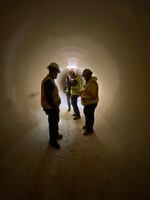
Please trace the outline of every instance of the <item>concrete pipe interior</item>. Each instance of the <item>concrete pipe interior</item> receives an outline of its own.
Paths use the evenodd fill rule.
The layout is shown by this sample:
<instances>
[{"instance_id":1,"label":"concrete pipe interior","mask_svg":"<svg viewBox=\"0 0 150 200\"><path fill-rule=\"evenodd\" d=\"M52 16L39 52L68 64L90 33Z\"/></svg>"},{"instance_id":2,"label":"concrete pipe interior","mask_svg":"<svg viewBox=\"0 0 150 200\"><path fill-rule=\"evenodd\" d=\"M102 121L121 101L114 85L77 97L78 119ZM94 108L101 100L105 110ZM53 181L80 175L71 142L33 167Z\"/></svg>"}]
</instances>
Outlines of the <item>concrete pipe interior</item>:
<instances>
[{"instance_id":1,"label":"concrete pipe interior","mask_svg":"<svg viewBox=\"0 0 150 200\"><path fill-rule=\"evenodd\" d=\"M15 1L11 2L7 1L1 1L1 51L0 76L1 80L0 89L1 94L0 103L1 107L0 116L0 127L1 141L0 139L1 172L6 171L9 165L15 170L14 158L18 164L17 153L14 149L22 149L21 152L26 155L26 161L30 156L26 152L27 148L33 156L37 156L41 149L42 152L48 141L48 129L47 118L41 108L40 103L40 87L41 81L48 72L46 67L49 63L55 61L60 65L61 72L58 76L57 82L62 100L60 117L61 115L60 130L65 136L62 144L62 148L59 152L55 153L55 157L69 160L74 159L80 162L84 160L91 161L100 157L101 163L100 171L104 173L112 184L104 184L104 188L105 197L111 195L112 199L116 197L123 199L125 193L129 200L129 192L133 198L137 195L135 191L139 191L139 195L145 195L147 198L149 181L146 177L149 176L149 170L150 165L149 158L150 131L149 124L150 120L149 69L149 37L150 31L148 6L126 1L123 2L115 1L113 3L95 2L62 1L57 3L53 1L40 1L36 2L32 1ZM82 132L77 137L75 129L81 132L81 127L84 122L83 109L79 102L80 109L82 113L82 121L76 123L71 119L71 115L66 112L67 107L62 85L67 65L76 65L80 73L85 68L90 68L98 79L100 89L99 93L100 101L95 114L95 123L96 137L92 144L89 139L87 152L90 152L93 147L91 144L95 145L93 153L86 154L82 150L84 139L80 139ZM68 133L72 131L72 136L68 141ZM16 195L17 193L12 192L9 187L10 194ZM78 146L77 143L81 147L81 151L77 150ZM9 176L4 181L9 183ZM20 195L24 193L23 188L20 192ZM62 197L65 199L62 190ZM20 177L17 173L16 177ZM22 180L18 178L18 182ZM105 186L109 188L108 191Z\"/></svg>"}]
</instances>

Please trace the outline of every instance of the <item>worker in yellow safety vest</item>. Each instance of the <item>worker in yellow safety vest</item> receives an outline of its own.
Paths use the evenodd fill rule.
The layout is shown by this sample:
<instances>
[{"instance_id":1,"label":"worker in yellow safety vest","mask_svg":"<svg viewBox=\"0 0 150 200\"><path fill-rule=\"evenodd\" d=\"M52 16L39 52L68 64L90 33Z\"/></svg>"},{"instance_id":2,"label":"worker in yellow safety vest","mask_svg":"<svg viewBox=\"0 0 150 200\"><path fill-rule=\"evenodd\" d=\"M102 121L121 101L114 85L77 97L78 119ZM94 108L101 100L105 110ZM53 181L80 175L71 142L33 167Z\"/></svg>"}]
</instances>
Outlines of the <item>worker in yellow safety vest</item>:
<instances>
[{"instance_id":1,"label":"worker in yellow safety vest","mask_svg":"<svg viewBox=\"0 0 150 200\"><path fill-rule=\"evenodd\" d=\"M99 87L97 82L97 78L94 76L92 76L92 71L89 69L84 69L82 75L84 77L85 81L84 89L82 90L81 91L81 103L84 107L84 110L83 110L85 117L85 126L84 124L83 129L85 129L84 135L88 135L94 132L93 126L94 124L94 116L95 108L96 108L99 101L98 90L99 92Z\"/></svg>"},{"instance_id":2,"label":"worker in yellow safety vest","mask_svg":"<svg viewBox=\"0 0 150 200\"><path fill-rule=\"evenodd\" d=\"M58 89L55 83L54 79L56 79L58 74L60 72L58 64L53 62L48 65L47 68L50 71L42 81L41 84L41 105L43 109L48 116L49 130L49 135L50 139L49 140L49 144L56 149L59 149L60 147L59 143L57 141L58 139L62 139L62 135L58 133L59 126L58 128L59 118L59 108L61 101L59 94Z\"/></svg>"}]
</instances>

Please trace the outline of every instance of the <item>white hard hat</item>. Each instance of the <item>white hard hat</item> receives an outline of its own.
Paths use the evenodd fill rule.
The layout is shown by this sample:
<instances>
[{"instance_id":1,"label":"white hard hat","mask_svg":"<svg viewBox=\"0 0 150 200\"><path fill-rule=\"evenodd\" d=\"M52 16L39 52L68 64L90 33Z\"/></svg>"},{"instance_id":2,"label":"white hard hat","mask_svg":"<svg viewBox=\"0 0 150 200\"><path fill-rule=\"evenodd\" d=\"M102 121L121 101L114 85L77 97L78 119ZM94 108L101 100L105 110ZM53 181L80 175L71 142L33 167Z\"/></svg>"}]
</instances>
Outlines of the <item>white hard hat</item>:
<instances>
[{"instance_id":1,"label":"white hard hat","mask_svg":"<svg viewBox=\"0 0 150 200\"><path fill-rule=\"evenodd\" d=\"M48 70L55 69L59 72L57 73L60 73L59 65L57 63L53 62L51 63L47 66L47 68Z\"/></svg>"},{"instance_id":2,"label":"white hard hat","mask_svg":"<svg viewBox=\"0 0 150 200\"><path fill-rule=\"evenodd\" d=\"M67 73L71 76L74 76L75 74L76 73L72 70L71 70Z\"/></svg>"}]
</instances>

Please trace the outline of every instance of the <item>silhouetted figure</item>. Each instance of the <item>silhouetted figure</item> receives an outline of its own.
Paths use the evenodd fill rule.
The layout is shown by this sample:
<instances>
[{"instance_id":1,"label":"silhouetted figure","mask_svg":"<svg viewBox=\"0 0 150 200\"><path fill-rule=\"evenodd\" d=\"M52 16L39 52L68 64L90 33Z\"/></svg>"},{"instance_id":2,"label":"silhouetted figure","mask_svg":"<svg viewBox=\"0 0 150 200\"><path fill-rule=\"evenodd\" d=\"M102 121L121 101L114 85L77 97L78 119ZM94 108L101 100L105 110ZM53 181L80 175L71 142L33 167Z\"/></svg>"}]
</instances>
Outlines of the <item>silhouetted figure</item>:
<instances>
[{"instance_id":1,"label":"silhouetted figure","mask_svg":"<svg viewBox=\"0 0 150 200\"><path fill-rule=\"evenodd\" d=\"M69 73L69 74L71 78L70 82L71 88L70 92L71 96L71 102L74 112L74 118L72 119L77 120L81 118L80 113L77 102L78 98L80 94L81 86L81 80L80 76L76 74L72 69Z\"/></svg>"},{"instance_id":2,"label":"silhouetted figure","mask_svg":"<svg viewBox=\"0 0 150 200\"><path fill-rule=\"evenodd\" d=\"M66 111L70 111L71 109L71 96L70 92L71 88L70 81L69 73L68 73L65 80L65 86L64 91L66 95L67 100L68 110Z\"/></svg>"},{"instance_id":3,"label":"silhouetted figure","mask_svg":"<svg viewBox=\"0 0 150 200\"><path fill-rule=\"evenodd\" d=\"M82 74L86 82L82 91L81 89L81 103L84 107L85 122L85 126L84 124L83 129L85 129L84 135L87 135L93 133L94 131L93 127L94 123L94 115L95 109L97 106L99 99L98 94L99 86L98 88L97 78L93 76L92 75L92 71L89 69L85 69Z\"/></svg>"},{"instance_id":4,"label":"silhouetted figure","mask_svg":"<svg viewBox=\"0 0 150 200\"><path fill-rule=\"evenodd\" d=\"M49 130L49 137L50 135L49 143L51 146L57 149L61 148L60 147L59 142L58 144L57 140L62 138L62 135L59 134L59 125L58 127L59 119L59 108L61 101L59 94L58 89L55 83L54 79L58 79L57 78L58 73L60 73L59 67L57 63L50 63L47 67L48 71L49 69L49 74L47 74L45 78L42 80L41 87L41 105L43 108L43 109L48 116Z\"/></svg>"}]
</instances>

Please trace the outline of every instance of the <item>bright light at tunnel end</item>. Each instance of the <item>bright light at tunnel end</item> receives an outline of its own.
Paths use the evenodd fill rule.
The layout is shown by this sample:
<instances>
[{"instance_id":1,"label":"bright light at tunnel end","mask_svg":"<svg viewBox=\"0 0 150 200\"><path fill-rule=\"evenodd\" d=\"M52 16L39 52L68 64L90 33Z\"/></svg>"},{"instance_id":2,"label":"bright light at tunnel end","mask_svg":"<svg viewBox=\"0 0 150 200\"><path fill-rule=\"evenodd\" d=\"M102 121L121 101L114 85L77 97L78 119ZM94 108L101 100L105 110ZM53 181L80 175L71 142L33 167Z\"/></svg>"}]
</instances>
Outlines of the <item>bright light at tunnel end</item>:
<instances>
[{"instance_id":1,"label":"bright light at tunnel end","mask_svg":"<svg viewBox=\"0 0 150 200\"><path fill-rule=\"evenodd\" d=\"M77 66L70 65L65 68L69 69L77 69Z\"/></svg>"}]
</instances>

